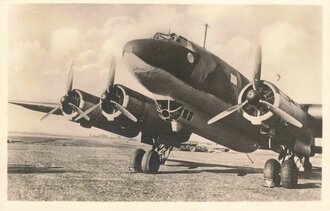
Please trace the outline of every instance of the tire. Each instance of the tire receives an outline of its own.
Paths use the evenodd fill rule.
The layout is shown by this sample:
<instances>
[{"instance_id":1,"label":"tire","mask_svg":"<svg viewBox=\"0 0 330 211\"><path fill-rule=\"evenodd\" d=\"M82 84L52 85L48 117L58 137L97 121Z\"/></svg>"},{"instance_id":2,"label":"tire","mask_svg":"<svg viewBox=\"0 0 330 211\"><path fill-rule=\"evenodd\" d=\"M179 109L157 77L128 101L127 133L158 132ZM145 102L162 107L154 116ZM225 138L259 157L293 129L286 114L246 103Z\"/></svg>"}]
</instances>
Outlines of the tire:
<instances>
[{"instance_id":1,"label":"tire","mask_svg":"<svg viewBox=\"0 0 330 211\"><path fill-rule=\"evenodd\" d=\"M279 162L277 160L273 159L269 159L265 164L263 173L265 182L269 187L276 187L280 186L281 177L280 176L281 170L281 166Z\"/></svg>"},{"instance_id":2,"label":"tire","mask_svg":"<svg viewBox=\"0 0 330 211\"><path fill-rule=\"evenodd\" d=\"M188 149L192 152L195 152L196 151L196 147L192 146Z\"/></svg>"},{"instance_id":3,"label":"tire","mask_svg":"<svg viewBox=\"0 0 330 211\"><path fill-rule=\"evenodd\" d=\"M160 159L158 153L153 150L149 150L151 151L146 152L143 157L142 160L142 172L149 174L154 174L158 173L158 172L160 165Z\"/></svg>"},{"instance_id":4,"label":"tire","mask_svg":"<svg viewBox=\"0 0 330 211\"><path fill-rule=\"evenodd\" d=\"M142 159L145 153L145 150L141 149L136 149L132 154L130 158L130 163L129 165L130 169L131 169L136 172L142 172L142 166L141 168Z\"/></svg>"},{"instance_id":5,"label":"tire","mask_svg":"<svg viewBox=\"0 0 330 211\"><path fill-rule=\"evenodd\" d=\"M289 189L295 188L298 182L298 171L296 166L293 160L289 159L290 160L286 160L282 163L281 176L282 187Z\"/></svg>"}]
</instances>

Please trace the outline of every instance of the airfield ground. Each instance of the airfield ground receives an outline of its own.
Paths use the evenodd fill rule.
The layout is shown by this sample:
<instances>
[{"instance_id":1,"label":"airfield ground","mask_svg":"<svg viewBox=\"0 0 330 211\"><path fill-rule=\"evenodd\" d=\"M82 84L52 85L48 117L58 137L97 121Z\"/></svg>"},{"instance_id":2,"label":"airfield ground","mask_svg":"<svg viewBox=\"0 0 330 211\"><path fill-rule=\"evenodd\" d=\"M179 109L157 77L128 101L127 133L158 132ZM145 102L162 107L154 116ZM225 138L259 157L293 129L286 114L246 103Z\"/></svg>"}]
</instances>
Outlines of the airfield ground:
<instances>
[{"instance_id":1,"label":"airfield ground","mask_svg":"<svg viewBox=\"0 0 330 211\"><path fill-rule=\"evenodd\" d=\"M251 163L245 154L239 153L233 151L216 153L173 151L165 165L160 167L160 172L156 175L152 175L137 173L129 173L128 168L129 157L133 150L139 147L146 149L150 147L128 139L115 140L47 137L31 137L10 137L11 141L8 145L8 200L57 201L186 201L279 201L294 200L313 201L321 199L321 156L318 155L311 159L314 167L312 173L300 174L298 188L290 190L279 187L275 188L266 188L261 186L263 166L265 161L270 158L276 158L276 154L268 151L258 151L249 155L255 163Z\"/></svg>"}]
</instances>

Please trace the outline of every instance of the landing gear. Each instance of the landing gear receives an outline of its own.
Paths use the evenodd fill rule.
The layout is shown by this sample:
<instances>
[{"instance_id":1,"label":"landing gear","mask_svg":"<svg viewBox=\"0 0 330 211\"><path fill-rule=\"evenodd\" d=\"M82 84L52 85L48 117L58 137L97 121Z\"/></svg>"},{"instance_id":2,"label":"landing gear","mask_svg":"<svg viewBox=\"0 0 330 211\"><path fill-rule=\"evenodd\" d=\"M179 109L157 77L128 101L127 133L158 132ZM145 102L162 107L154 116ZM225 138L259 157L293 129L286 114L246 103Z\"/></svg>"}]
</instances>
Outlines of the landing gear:
<instances>
[{"instance_id":1,"label":"landing gear","mask_svg":"<svg viewBox=\"0 0 330 211\"><path fill-rule=\"evenodd\" d=\"M276 187L280 186L281 177L280 175L281 171L281 167L280 162L274 159L269 159L265 164L263 174L264 172L264 178L265 182L264 186L271 187Z\"/></svg>"},{"instance_id":2,"label":"landing gear","mask_svg":"<svg viewBox=\"0 0 330 211\"><path fill-rule=\"evenodd\" d=\"M130 159L130 163L129 167L130 171L137 172L142 172L142 166L141 168L142 159L145 153L145 150L141 149L136 149L132 154Z\"/></svg>"},{"instance_id":3,"label":"landing gear","mask_svg":"<svg viewBox=\"0 0 330 211\"><path fill-rule=\"evenodd\" d=\"M278 161L274 159L270 159L265 163L264 172L264 186L269 187L273 187L282 185L282 187L290 189L295 188L298 182L298 169L295 160L299 163L303 162L302 157L296 155L287 147L282 146L281 151L279 154ZM304 167L310 165L309 159L305 157Z\"/></svg>"},{"instance_id":4,"label":"landing gear","mask_svg":"<svg viewBox=\"0 0 330 211\"><path fill-rule=\"evenodd\" d=\"M158 172L160 165L160 158L157 152L153 150L149 150L151 151L146 152L142 159L142 171L143 173L154 174Z\"/></svg>"},{"instance_id":5,"label":"landing gear","mask_svg":"<svg viewBox=\"0 0 330 211\"><path fill-rule=\"evenodd\" d=\"M146 152L142 149L138 149L133 152L130 161L130 168L129 166L130 171L135 172L141 172L149 174L154 174L158 173L158 172L160 165L164 164L173 148L174 147L163 145L157 145L159 146L155 146L150 150Z\"/></svg>"},{"instance_id":6,"label":"landing gear","mask_svg":"<svg viewBox=\"0 0 330 211\"><path fill-rule=\"evenodd\" d=\"M298 179L298 171L294 161L292 160L294 159L290 159L283 161L282 165L281 174L281 181L282 187L290 189L295 187L297 185Z\"/></svg>"},{"instance_id":7,"label":"landing gear","mask_svg":"<svg viewBox=\"0 0 330 211\"><path fill-rule=\"evenodd\" d=\"M309 157L305 157L304 166L304 171L307 172L311 172L312 170L312 165L309 159Z\"/></svg>"}]
</instances>

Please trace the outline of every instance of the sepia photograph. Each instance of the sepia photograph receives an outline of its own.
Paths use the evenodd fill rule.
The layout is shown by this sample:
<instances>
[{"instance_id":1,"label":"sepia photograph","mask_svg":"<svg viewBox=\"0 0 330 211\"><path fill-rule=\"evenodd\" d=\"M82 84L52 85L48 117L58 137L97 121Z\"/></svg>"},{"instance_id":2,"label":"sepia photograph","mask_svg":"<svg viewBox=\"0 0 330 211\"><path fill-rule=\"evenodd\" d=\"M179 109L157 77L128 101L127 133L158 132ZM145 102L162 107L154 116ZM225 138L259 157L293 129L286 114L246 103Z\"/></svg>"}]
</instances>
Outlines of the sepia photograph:
<instances>
[{"instance_id":1,"label":"sepia photograph","mask_svg":"<svg viewBox=\"0 0 330 211\"><path fill-rule=\"evenodd\" d=\"M4 187L6 193L5 200L10 204L17 202L33 202L37 203L64 202L201 202L268 202L321 203L324 198L324 192L323 123L323 95L325 47L325 6L321 4L256 4L150 3L76 3L47 3L7 4L5 8L6 26L6 91L7 100L3 97L6 110L6 139L4 168L6 181Z\"/></svg>"}]
</instances>

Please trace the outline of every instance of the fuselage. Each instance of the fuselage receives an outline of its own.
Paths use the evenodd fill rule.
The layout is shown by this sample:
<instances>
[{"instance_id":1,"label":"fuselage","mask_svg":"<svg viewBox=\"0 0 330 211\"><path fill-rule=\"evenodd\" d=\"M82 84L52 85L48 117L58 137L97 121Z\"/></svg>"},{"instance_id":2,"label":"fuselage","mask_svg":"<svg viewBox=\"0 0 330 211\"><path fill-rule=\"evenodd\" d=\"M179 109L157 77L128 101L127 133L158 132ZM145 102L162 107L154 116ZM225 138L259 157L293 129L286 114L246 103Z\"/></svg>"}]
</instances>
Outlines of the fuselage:
<instances>
[{"instance_id":1,"label":"fuselage","mask_svg":"<svg viewBox=\"0 0 330 211\"><path fill-rule=\"evenodd\" d=\"M238 96L242 88L250 81L236 70L221 59L204 49L180 36L172 35L166 35L169 37L163 37L162 34L156 34L154 38L150 39L133 40L127 43L124 48L123 55L125 61L133 75L138 79L140 83L150 91L159 95L169 96L176 101L183 104L187 109L193 112L194 116L189 120L182 118L179 121L193 132L210 140L226 146L238 151L251 152L259 148L260 144L264 143L267 137L260 134L258 127L252 127L250 123L243 117L238 112L222 121L212 125L207 124L208 119L222 111L237 103Z\"/></svg>"}]
</instances>

